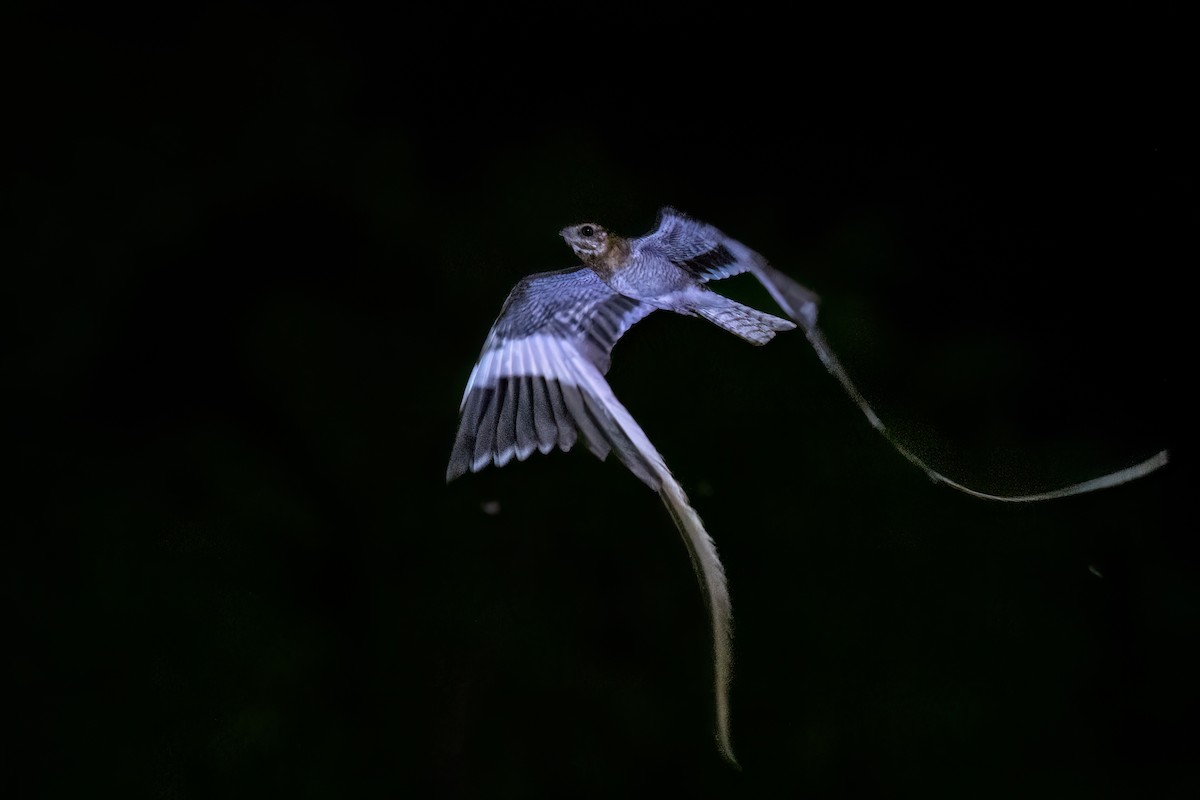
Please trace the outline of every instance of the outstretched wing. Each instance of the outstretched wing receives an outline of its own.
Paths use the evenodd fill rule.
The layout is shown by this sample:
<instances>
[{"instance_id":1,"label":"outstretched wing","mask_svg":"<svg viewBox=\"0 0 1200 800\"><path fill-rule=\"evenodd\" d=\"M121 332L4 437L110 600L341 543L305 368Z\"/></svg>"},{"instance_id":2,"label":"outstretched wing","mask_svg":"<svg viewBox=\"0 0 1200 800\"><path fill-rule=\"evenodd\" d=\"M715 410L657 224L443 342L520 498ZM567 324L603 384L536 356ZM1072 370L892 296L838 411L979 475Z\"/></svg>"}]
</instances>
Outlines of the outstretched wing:
<instances>
[{"instance_id":1,"label":"outstretched wing","mask_svg":"<svg viewBox=\"0 0 1200 800\"><path fill-rule=\"evenodd\" d=\"M510 294L488 336L479 359L470 375L460 408L460 423L447 471L447 482L469 471L477 472L491 463L502 467L514 457L524 461L535 449L547 454L556 444L563 451L569 450L581 435L591 451L603 460L614 447L625 464L641 479L657 490L660 483L601 402L612 393L602 375L608 370L612 346L633 325L654 310L651 306L615 293L590 268L580 267L530 276L520 281Z\"/></svg>"},{"instance_id":2,"label":"outstretched wing","mask_svg":"<svg viewBox=\"0 0 1200 800\"><path fill-rule=\"evenodd\" d=\"M660 210L656 229L630 242L635 257L642 255L663 257L686 270L702 282L727 278L753 269L766 262L759 254L725 234L714 226L695 219L671 207L665 207Z\"/></svg>"},{"instance_id":3,"label":"outstretched wing","mask_svg":"<svg viewBox=\"0 0 1200 800\"><path fill-rule=\"evenodd\" d=\"M460 425L447 472L447 481L491 463L501 466L513 458L524 459L535 449L547 452L557 443L562 450L570 449L580 434L594 454L603 459L611 449L641 481L658 491L685 541L708 606L712 628L718 742L724 756L736 765L731 743L729 689L732 666L732 614L725 576L714 544L678 482L638 424L617 399L602 374L608 370L610 350L619 337L654 308L613 292L587 267L526 277L511 293L487 339L483 352L471 375L462 401Z\"/></svg>"}]
</instances>

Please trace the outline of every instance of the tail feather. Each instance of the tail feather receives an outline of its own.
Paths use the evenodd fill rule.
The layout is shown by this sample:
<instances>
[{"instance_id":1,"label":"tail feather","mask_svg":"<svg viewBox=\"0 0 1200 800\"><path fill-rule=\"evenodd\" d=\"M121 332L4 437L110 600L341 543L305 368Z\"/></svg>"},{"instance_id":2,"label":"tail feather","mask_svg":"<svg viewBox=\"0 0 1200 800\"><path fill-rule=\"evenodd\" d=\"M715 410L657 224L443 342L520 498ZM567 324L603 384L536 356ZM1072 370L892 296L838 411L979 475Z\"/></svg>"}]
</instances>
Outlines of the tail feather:
<instances>
[{"instance_id":1,"label":"tail feather","mask_svg":"<svg viewBox=\"0 0 1200 800\"><path fill-rule=\"evenodd\" d=\"M724 329L755 345L764 345L774 337L777 332L795 329L796 325L792 322L729 300L727 305L696 307L692 309L696 314Z\"/></svg>"}]
</instances>

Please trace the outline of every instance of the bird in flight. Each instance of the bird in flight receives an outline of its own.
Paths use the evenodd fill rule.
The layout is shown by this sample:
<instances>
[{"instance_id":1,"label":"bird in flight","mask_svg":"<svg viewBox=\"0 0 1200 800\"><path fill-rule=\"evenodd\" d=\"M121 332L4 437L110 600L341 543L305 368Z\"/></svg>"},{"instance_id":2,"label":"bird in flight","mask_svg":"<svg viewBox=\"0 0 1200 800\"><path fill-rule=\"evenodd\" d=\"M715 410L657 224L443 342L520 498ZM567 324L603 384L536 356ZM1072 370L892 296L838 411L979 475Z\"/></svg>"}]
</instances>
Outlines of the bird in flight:
<instances>
[{"instance_id":1,"label":"bird in flight","mask_svg":"<svg viewBox=\"0 0 1200 800\"><path fill-rule=\"evenodd\" d=\"M795 329L795 323L742 305L711 290L706 283L747 271L759 256L713 227L669 208L662 210L654 232L628 240L593 222L570 226L559 232L584 264L573 268L527 276L512 290L486 340L482 354L470 376L462 402L460 424L447 473L447 481L467 472L528 458L535 449L545 454L556 445L568 451L580 433L590 450L603 459L614 445L624 457L620 430L611 425L596 400L611 393L604 381L614 343L632 326L658 308L703 318L756 345L766 344L778 331ZM648 476L642 459L630 457L629 467L645 481Z\"/></svg>"},{"instance_id":2,"label":"bird in flight","mask_svg":"<svg viewBox=\"0 0 1200 800\"><path fill-rule=\"evenodd\" d=\"M755 345L767 344L777 333L801 327L817 355L870 422L909 461L936 482L977 497L1008 502L1036 502L1108 488L1146 475L1167 463L1166 450L1130 468L1063 488L1027 495L996 495L973 490L934 471L892 434L857 389L817 328L817 295L769 265L764 257L711 225L668 207L661 209L655 229L640 237L624 238L593 221L566 227L559 232L582 263L576 267L531 275L519 281L503 305L468 380L460 406L460 420L446 475L448 482L492 464L498 467L554 448L569 451L579 439L601 460L611 452L637 477L660 494L686 544L709 611L713 638L717 741L722 755L736 766L730 734L729 684L732 671L732 614L724 572L714 544L680 486L640 426L616 398L605 378L614 344L625 332L656 309L700 317ZM748 272L754 275L791 319L784 319L746 306L712 291L709 282Z\"/></svg>"}]
</instances>

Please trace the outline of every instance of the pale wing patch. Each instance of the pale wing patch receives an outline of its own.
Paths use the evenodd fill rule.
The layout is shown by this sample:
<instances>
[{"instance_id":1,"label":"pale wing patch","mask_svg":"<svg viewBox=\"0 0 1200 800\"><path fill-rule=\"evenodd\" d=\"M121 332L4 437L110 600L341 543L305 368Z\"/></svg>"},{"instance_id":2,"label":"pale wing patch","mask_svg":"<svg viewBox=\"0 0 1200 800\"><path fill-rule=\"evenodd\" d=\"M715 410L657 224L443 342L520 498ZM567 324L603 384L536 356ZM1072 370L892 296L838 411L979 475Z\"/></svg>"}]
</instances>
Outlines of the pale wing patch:
<instances>
[{"instance_id":1,"label":"pale wing patch","mask_svg":"<svg viewBox=\"0 0 1200 800\"><path fill-rule=\"evenodd\" d=\"M478 471L491 463L502 467L515 457L524 461L535 449L547 454L555 445L566 451L575 443L575 427L562 395L564 385L573 387L577 379L567 366L563 351L570 342L549 334L534 335L492 344L483 354L471 374L461 406L461 419L447 475L449 480L467 471Z\"/></svg>"},{"instance_id":2,"label":"pale wing patch","mask_svg":"<svg viewBox=\"0 0 1200 800\"><path fill-rule=\"evenodd\" d=\"M460 422L446 477L450 481L468 471L476 472L491 464L502 467L514 459L525 461L535 450L546 454L556 446L566 452L581 436L591 452L603 460L613 448L629 450L619 428L614 427L596 400L593 374L605 388L603 373L609 367L612 345L634 324L655 309L612 292L589 271L577 276L556 274L539 285L536 279L515 289L517 302L506 306L468 380L460 406ZM649 473L635 458L629 466L641 479L654 485ZM500 331L518 331L506 337Z\"/></svg>"}]
</instances>

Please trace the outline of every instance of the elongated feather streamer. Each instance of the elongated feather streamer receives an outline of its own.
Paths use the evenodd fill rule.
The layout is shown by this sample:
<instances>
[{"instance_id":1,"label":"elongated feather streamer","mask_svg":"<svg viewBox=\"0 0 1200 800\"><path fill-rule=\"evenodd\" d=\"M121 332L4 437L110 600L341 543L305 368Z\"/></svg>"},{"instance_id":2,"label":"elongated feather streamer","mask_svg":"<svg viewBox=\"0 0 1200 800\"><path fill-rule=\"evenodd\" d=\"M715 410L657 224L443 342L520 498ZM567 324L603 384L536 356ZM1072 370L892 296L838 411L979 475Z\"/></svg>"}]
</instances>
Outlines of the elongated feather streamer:
<instances>
[{"instance_id":1,"label":"elongated feather streamer","mask_svg":"<svg viewBox=\"0 0 1200 800\"><path fill-rule=\"evenodd\" d=\"M872 426L908 461L922 471L933 481L978 498L1009 503L1030 503L1066 497L1113 487L1145 476L1168 463L1168 451L1164 450L1131 467L1061 488L1020 495L998 495L978 491L953 480L931 468L896 437L883 423L860 392L834 354L817 325L818 298L815 294L764 262L760 262L750 269L786 313L802 327L808 340L827 369L838 381Z\"/></svg>"}]
</instances>

